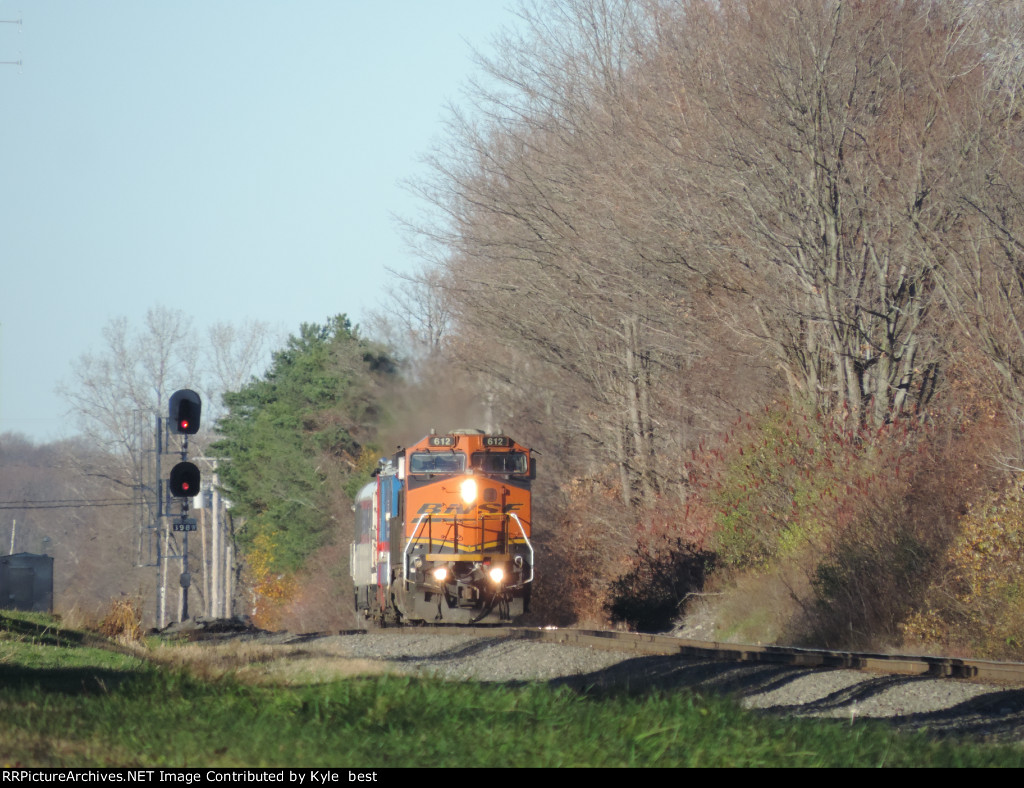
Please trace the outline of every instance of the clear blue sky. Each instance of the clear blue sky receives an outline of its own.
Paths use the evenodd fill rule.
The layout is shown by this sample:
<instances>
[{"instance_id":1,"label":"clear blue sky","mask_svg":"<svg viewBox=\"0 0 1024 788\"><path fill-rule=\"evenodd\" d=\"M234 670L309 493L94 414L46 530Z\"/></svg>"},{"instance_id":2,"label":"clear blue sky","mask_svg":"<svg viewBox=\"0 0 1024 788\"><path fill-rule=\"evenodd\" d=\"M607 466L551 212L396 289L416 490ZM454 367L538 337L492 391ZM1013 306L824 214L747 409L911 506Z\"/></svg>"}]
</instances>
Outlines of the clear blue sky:
<instances>
[{"instance_id":1,"label":"clear blue sky","mask_svg":"<svg viewBox=\"0 0 1024 788\"><path fill-rule=\"evenodd\" d=\"M102 350L101 328L121 314L139 326L148 308L159 305L184 310L200 325L262 319L291 331L343 311L359 322L390 282L384 267L408 271L416 264L392 215L410 215L420 208L399 182L422 172L419 159L441 135L445 102L456 100L473 70L471 47L485 50L493 35L516 20L504 0L87 0L0 0L0 19L23 19L23 26L0 25L0 61L21 59L24 67L0 66L0 427L46 441L73 433L55 386L70 377L70 364L85 352ZM175 280L197 282L194 288L176 288Z\"/></svg>"}]
</instances>

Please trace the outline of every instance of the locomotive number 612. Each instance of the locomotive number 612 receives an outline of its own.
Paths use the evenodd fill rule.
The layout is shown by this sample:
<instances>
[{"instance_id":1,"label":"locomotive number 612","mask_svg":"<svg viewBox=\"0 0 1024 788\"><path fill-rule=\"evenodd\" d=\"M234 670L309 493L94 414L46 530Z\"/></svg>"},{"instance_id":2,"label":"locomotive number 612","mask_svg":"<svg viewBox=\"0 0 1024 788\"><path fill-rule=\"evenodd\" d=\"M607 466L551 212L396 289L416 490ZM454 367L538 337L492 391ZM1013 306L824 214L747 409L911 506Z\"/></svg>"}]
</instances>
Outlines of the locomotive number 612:
<instances>
[{"instance_id":1,"label":"locomotive number 612","mask_svg":"<svg viewBox=\"0 0 1024 788\"><path fill-rule=\"evenodd\" d=\"M528 610L531 586L534 579L534 553L531 541L532 528L531 485L537 471L530 450L504 435L492 435L476 430L460 430L444 435L432 435L382 461L373 480L362 489L356 499L356 538L351 547L350 561L357 615L380 625L413 622L466 624L511 622Z\"/></svg>"}]
</instances>

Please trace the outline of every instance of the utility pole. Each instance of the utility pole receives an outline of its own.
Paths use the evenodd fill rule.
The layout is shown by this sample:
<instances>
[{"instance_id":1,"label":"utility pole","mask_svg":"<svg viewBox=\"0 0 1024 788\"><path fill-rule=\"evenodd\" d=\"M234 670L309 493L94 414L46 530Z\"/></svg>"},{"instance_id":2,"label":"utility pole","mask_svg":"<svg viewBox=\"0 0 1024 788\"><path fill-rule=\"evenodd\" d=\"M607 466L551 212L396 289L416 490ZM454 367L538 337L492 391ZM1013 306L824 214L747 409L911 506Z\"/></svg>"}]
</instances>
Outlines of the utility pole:
<instances>
[{"instance_id":1,"label":"utility pole","mask_svg":"<svg viewBox=\"0 0 1024 788\"><path fill-rule=\"evenodd\" d=\"M218 489L219 479L217 469L221 458L204 456L193 458L195 462L202 463L204 468L211 470L211 479L209 487L209 498L210 516L208 524L205 515L207 497L203 494L201 533L203 544L203 555L204 581L206 589L206 615L215 619L231 617L230 602L231 559L229 542L226 532L226 523L223 513L223 503Z\"/></svg>"}]
</instances>

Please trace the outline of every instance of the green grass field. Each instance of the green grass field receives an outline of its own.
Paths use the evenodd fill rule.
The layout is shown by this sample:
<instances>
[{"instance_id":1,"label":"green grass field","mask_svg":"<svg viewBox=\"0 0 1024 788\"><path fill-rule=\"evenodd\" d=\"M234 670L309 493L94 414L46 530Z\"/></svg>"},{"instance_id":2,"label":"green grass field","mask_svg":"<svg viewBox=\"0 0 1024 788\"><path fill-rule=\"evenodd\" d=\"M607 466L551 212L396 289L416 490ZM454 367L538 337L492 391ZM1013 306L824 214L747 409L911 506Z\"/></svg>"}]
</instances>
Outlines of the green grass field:
<instances>
[{"instance_id":1,"label":"green grass field","mask_svg":"<svg viewBox=\"0 0 1024 788\"><path fill-rule=\"evenodd\" d=\"M1024 766L1024 748L935 742L924 735L899 734L883 724L859 722L781 721L745 712L728 699L682 691L641 694L620 692L582 694L541 684L516 687L425 680L394 676L368 676L297 686L250 685L231 675L205 680L189 670L160 667L147 660L91 645L99 639L77 632L61 631L51 619L0 612L0 766L17 766L218 766L435 767L764 766Z\"/></svg>"}]
</instances>

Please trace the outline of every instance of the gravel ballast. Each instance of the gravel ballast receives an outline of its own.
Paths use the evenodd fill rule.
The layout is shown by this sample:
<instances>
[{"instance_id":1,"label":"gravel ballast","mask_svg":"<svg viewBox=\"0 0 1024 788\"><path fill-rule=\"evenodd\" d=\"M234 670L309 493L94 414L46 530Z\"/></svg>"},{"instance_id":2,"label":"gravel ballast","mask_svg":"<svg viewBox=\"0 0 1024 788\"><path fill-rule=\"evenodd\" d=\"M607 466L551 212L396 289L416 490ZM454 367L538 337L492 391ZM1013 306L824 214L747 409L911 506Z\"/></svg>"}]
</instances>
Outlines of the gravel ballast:
<instances>
[{"instance_id":1,"label":"gravel ballast","mask_svg":"<svg viewBox=\"0 0 1024 788\"><path fill-rule=\"evenodd\" d=\"M546 682L579 687L683 688L734 695L745 707L765 713L850 720L881 719L908 730L925 729L939 735L983 738L1024 743L1024 690L953 679L881 675L842 669L821 669L694 660L680 657L638 656L609 650L535 642L499 636L418 634L410 630L402 633L372 633L319 638L317 645L342 658L383 662L396 672L455 680L495 682Z\"/></svg>"}]
</instances>

